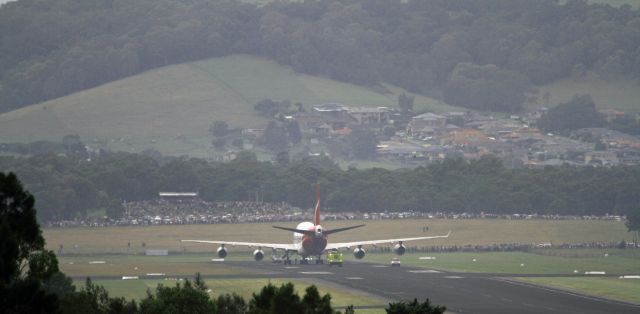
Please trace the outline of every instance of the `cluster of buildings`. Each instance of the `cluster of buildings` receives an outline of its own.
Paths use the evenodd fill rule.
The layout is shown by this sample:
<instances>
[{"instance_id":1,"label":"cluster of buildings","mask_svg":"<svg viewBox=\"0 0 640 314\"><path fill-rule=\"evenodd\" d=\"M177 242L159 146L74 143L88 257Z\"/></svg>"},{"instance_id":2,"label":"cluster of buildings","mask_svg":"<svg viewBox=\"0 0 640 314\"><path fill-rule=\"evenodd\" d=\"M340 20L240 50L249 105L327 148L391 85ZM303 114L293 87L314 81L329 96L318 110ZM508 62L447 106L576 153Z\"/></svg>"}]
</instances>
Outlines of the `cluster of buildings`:
<instances>
[{"instance_id":1,"label":"cluster of buildings","mask_svg":"<svg viewBox=\"0 0 640 314\"><path fill-rule=\"evenodd\" d=\"M602 128L593 128L577 130L569 137L543 132L535 127L537 119L541 117L546 108L524 115L513 115L498 117L469 112L448 112L440 114L428 112L409 117L403 115L394 108L382 107L351 107L336 103L328 103L315 106L308 112L296 113L286 118L297 122L313 150L314 145L320 148L315 152L331 155L330 149L322 151L322 142L347 136L357 129L372 131L381 139L377 148L376 158L383 161L401 162L410 166L452 157L461 157L467 159L476 159L484 155L491 154L501 159L507 168L537 167L568 164L573 165L608 166L640 163L640 137ZM598 140L605 147L597 147ZM403 119L402 125L396 122ZM257 133L261 130L250 130Z\"/></svg>"}]
</instances>

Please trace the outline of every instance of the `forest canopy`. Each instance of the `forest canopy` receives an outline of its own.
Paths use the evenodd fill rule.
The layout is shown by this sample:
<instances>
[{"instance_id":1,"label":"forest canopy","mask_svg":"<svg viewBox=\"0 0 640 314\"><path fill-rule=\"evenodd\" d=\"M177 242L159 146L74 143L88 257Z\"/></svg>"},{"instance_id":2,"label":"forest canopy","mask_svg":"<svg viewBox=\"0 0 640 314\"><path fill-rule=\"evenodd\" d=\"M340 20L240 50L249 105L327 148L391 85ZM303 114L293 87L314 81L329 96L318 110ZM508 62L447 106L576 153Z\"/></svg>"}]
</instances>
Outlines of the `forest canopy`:
<instances>
[{"instance_id":1,"label":"forest canopy","mask_svg":"<svg viewBox=\"0 0 640 314\"><path fill-rule=\"evenodd\" d=\"M314 186L320 183L323 193L323 206L334 211L438 211L462 213L527 213L573 215L586 215L627 214L640 203L640 166L623 166L608 168L576 167L547 167L543 169L507 170L496 157L486 156L476 160L448 159L442 162L410 169L389 170L377 168L362 170L352 169L343 170L326 157L311 157L284 163L259 162L251 152L242 152L236 160L228 163L211 163L198 159L175 158L159 161L147 156L124 153L107 153L91 159L45 155L22 158L0 157L0 168L17 173L36 198L39 217L42 221L83 217L90 209L105 208L108 215L114 218L121 215L121 201L136 201L156 199L159 191L198 192L201 198L208 201L250 201L254 191L260 190L265 202L286 202L301 208L312 208L314 198Z\"/></svg>"},{"instance_id":2,"label":"forest canopy","mask_svg":"<svg viewBox=\"0 0 640 314\"><path fill-rule=\"evenodd\" d=\"M576 0L559 2L551 0L483 0L473 1L451 0L341 0L290 2L272 2L262 6L240 1L170 0L59 0L23 0L4 4L0 9L0 112L55 98L154 68L200 59L241 53L267 57L300 72L365 85L390 83L414 92L440 97L441 90L469 86L475 88L491 88L506 77L518 77L517 82L543 84L588 71L595 72L606 78L640 78L640 11L626 4L618 8ZM482 109L513 111L519 108L523 96L512 91L497 106L491 99L482 101ZM468 68L482 69L491 77L470 80L460 68L462 63ZM472 107L465 99L448 99L458 105Z\"/></svg>"}]
</instances>

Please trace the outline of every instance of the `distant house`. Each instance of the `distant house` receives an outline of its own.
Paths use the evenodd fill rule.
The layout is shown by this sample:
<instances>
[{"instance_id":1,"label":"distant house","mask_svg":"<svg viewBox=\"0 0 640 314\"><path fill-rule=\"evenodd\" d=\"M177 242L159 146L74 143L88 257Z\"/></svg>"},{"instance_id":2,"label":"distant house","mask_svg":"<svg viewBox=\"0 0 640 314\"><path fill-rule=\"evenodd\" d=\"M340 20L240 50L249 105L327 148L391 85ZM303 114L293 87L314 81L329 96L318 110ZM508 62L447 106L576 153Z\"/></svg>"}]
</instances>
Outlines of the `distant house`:
<instances>
[{"instance_id":1,"label":"distant house","mask_svg":"<svg viewBox=\"0 0 640 314\"><path fill-rule=\"evenodd\" d=\"M316 105L312 107L312 112L309 116L316 118L320 121L329 125L332 130L342 129L355 120L349 115L347 107L341 104L335 103L324 103L326 104ZM301 115L295 115L294 119L298 120Z\"/></svg>"},{"instance_id":2,"label":"distant house","mask_svg":"<svg viewBox=\"0 0 640 314\"><path fill-rule=\"evenodd\" d=\"M592 151L584 153L584 163L587 164L600 163L603 165L615 165L619 164L619 160L616 153L612 151Z\"/></svg>"},{"instance_id":3,"label":"distant house","mask_svg":"<svg viewBox=\"0 0 640 314\"><path fill-rule=\"evenodd\" d=\"M447 118L443 116L432 113L426 113L413 117L407 126L407 134L413 136L417 136L427 128L435 130L436 129L441 129L446 127Z\"/></svg>"},{"instance_id":4,"label":"distant house","mask_svg":"<svg viewBox=\"0 0 640 314\"><path fill-rule=\"evenodd\" d=\"M354 119L357 124L362 125L383 125L389 123L392 110L386 107L355 107L348 109L348 114Z\"/></svg>"},{"instance_id":5,"label":"distant house","mask_svg":"<svg viewBox=\"0 0 640 314\"><path fill-rule=\"evenodd\" d=\"M299 125L302 132L313 136L324 137L329 136L333 130L343 129L346 124L344 120L339 118L335 118L331 116L323 116L317 113L296 113L293 117L294 120L298 122Z\"/></svg>"},{"instance_id":6,"label":"distant house","mask_svg":"<svg viewBox=\"0 0 640 314\"><path fill-rule=\"evenodd\" d=\"M474 129L465 128L452 132L451 131L447 137L443 137L443 144L449 144L457 146L475 146L480 145L487 144L494 141L487 136L484 132Z\"/></svg>"},{"instance_id":7,"label":"distant house","mask_svg":"<svg viewBox=\"0 0 640 314\"><path fill-rule=\"evenodd\" d=\"M316 105L312 107L312 112L319 114L322 116L330 116L336 118L344 118L348 113L348 108L342 104L336 103L323 103L325 104Z\"/></svg>"},{"instance_id":8,"label":"distant house","mask_svg":"<svg viewBox=\"0 0 640 314\"><path fill-rule=\"evenodd\" d=\"M599 110L599 114L600 112L604 117L607 122L611 123L615 119L624 117L625 113L625 112L613 109L602 109L604 110Z\"/></svg>"}]
</instances>

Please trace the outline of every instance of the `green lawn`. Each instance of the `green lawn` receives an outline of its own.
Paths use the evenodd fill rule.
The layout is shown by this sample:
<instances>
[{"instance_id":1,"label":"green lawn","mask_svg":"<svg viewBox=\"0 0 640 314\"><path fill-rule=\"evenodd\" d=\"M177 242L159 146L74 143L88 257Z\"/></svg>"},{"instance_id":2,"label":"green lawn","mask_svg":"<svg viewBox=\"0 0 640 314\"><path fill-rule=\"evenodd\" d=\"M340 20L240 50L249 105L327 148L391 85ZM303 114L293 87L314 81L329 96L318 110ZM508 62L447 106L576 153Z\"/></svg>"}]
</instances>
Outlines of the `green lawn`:
<instances>
[{"instance_id":1,"label":"green lawn","mask_svg":"<svg viewBox=\"0 0 640 314\"><path fill-rule=\"evenodd\" d=\"M211 297L216 297L221 294L234 293L241 295L247 301L251 299L253 293L258 293L260 289L270 282L274 285L279 286L290 281L295 285L297 293L302 297L306 288L313 284L317 286L321 295L328 293L332 296L332 305L336 307L342 307L350 305L358 306L369 305L367 306L376 305L384 306L388 304L387 300L361 292L352 290L342 286L326 282L322 282L298 279L272 279L257 278L253 279L227 279L205 280L206 284L211 291L209 293ZM105 287L109 291L110 296L123 297L127 299L141 299L145 297L148 289L152 291L160 284L167 286L173 286L178 282L174 280L93 280L94 283ZM383 309L376 310L358 311L356 313L384 313Z\"/></svg>"},{"instance_id":2,"label":"green lawn","mask_svg":"<svg viewBox=\"0 0 640 314\"><path fill-rule=\"evenodd\" d=\"M558 288L580 293L640 304L640 279L599 278L545 278L515 278L518 280L531 283Z\"/></svg>"},{"instance_id":3,"label":"green lawn","mask_svg":"<svg viewBox=\"0 0 640 314\"><path fill-rule=\"evenodd\" d=\"M465 253L409 253L400 257L402 264L407 265L460 272L485 273L523 274L573 274L577 270L579 275L587 271L604 271L611 274L640 274L640 251L633 255L626 255L615 250L603 251L597 258L591 254L581 257L573 257L551 256L520 252ZM394 254L368 254L364 260L368 262L375 262L388 263ZM432 260L420 260L419 257L436 257ZM605 257L603 252L608 252L609 256Z\"/></svg>"},{"instance_id":4,"label":"green lawn","mask_svg":"<svg viewBox=\"0 0 640 314\"><path fill-rule=\"evenodd\" d=\"M115 255L67 256L63 255L58 257L60 269L67 275L75 277L116 276L140 276L149 273L163 273L170 276L190 276L198 272L205 273L209 275L226 275L253 274L253 270L232 266L226 263L210 261L216 257L214 252L209 254L189 254L162 256L128 255ZM251 254L238 255L228 257L227 260L252 260Z\"/></svg>"}]
</instances>

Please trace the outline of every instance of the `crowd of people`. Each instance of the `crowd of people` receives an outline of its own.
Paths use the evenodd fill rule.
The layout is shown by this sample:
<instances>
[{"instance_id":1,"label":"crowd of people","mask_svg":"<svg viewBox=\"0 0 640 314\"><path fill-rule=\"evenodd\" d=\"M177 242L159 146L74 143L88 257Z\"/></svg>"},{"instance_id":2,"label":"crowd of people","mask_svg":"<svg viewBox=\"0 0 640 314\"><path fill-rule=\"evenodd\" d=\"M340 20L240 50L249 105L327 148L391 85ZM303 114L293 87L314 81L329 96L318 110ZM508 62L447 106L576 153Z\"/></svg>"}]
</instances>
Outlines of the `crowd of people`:
<instances>
[{"instance_id":1,"label":"crowd of people","mask_svg":"<svg viewBox=\"0 0 640 314\"><path fill-rule=\"evenodd\" d=\"M197 224L264 222L308 221L314 219L312 210L303 210L293 207L285 202L228 201L210 202L197 198L179 199L159 199L123 203L124 213L120 219L113 219L106 217L91 217L68 220L51 221L46 223L46 227L93 227L143 225ZM395 219L490 219L525 220L623 220L624 217L612 215L602 216L570 216L527 214L458 213L444 212L389 211L387 212L322 212L323 220L372 220Z\"/></svg>"}]
</instances>

